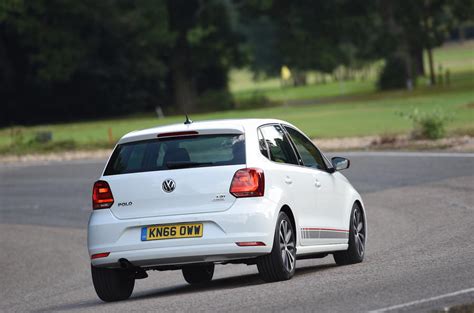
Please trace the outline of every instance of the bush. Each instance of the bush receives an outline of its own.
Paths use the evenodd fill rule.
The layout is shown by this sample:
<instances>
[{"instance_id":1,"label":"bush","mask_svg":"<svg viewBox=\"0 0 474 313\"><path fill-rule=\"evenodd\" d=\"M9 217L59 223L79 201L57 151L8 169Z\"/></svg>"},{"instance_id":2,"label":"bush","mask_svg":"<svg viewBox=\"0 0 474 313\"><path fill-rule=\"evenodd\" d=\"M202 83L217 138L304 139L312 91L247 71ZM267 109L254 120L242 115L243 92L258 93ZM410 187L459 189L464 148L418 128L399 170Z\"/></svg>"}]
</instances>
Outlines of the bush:
<instances>
[{"instance_id":1,"label":"bush","mask_svg":"<svg viewBox=\"0 0 474 313\"><path fill-rule=\"evenodd\" d=\"M201 94L197 102L198 106L200 112L208 112L215 111L228 110L233 108L233 99L231 94L226 90L209 90Z\"/></svg>"},{"instance_id":2,"label":"bush","mask_svg":"<svg viewBox=\"0 0 474 313\"><path fill-rule=\"evenodd\" d=\"M23 129L19 127L12 127L10 130L11 146L15 146L22 145L25 141L24 132L23 134Z\"/></svg>"},{"instance_id":3,"label":"bush","mask_svg":"<svg viewBox=\"0 0 474 313\"><path fill-rule=\"evenodd\" d=\"M408 75L404 61L399 57L392 56L387 59L385 65L382 70L379 77L377 84L378 89L382 90L397 89L405 88Z\"/></svg>"},{"instance_id":4,"label":"bush","mask_svg":"<svg viewBox=\"0 0 474 313\"><path fill-rule=\"evenodd\" d=\"M413 123L413 129L411 134L412 138L417 139L428 139L433 140L442 138L446 135L445 125L451 118L443 113L441 110L436 110L432 112L421 112L417 109L415 109L410 113L400 113L400 115L412 121Z\"/></svg>"},{"instance_id":5,"label":"bush","mask_svg":"<svg viewBox=\"0 0 474 313\"><path fill-rule=\"evenodd\" d=\"M267 97L261 93L255 92L248 98L237 100L235 104L235 109L244 110L248 110L252 109L269 107L279 105L279 103L277 102L272 101Z\"/></svg>"}]
</instances>

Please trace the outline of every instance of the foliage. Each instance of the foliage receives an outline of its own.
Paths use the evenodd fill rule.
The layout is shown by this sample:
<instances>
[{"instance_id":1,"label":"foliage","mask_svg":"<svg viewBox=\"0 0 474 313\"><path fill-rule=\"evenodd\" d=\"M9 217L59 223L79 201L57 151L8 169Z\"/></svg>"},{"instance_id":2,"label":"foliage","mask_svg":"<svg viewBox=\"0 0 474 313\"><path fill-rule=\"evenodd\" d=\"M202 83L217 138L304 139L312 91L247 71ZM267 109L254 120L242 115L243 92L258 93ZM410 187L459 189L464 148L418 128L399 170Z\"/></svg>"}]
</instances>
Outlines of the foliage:
<instances>
[{"instance_id":1,"label":"foliage","mask_svg":"<svg viewBox=\"0 0 474 313\"><path fill-rule=\"evenodd\" d=\"M196 0L168 0L167 3L170 20L170 30L176 37L166 58L169 69L169 78L171 83L172 101L177 108L183 113L195 112L199 109L206 110L206 107L198 108L198 102L207 103L206 99L197 100L200 97L209 98L209 91L225 94L227 90L228 78L227 74L231 66L240 66L244 61L243 52L238 48L242 37L233 29L232 18L230 13L231 7L227 1L209 0L204 1ZM222 109L226 109L227 104L223 103Z\"/></svg>"},{"instance_id":2,"label":"foliage","mask_svg":"<svg viewBox=\"0 0 474 313\"><path fill-rule=\"evenodd\" d=\"M197 98L210 90L227 90L227 72L231 66L238 66L242 61L242 53L238 48L240 38L233 30L227 13L229 9L225 2L210 0L203 1L163 0L140 0L134 1L114 0L94 1L51 0L13 1L16 5L7 9L0 7L0 96L2 103L1 125L13 123L31 123L76 120L85 118L111 116L135 112L151 111L157 106L175 106L177 111L184 106L178 95L190 100L190 111L196 111Z\"/></svg>"},{"instance_id":3,"label":"foliage","mask_svg":"<svg viewBox=\"0 0 474 313\"><path fill-rule=\"evenodd\" d=\"M231 94L226 90L209 90L204 93L199 97L198 104L202 112L208 112L222 110L228 110L233 108L234 101Z\"/></svg>"},{"instance_id":4,"label":"foliage","mask_svg":"<svg viewBox=\"0 0 474 313\"><path fill-rule=\"evenodd\" d=\"M431 52L433 48L441 45L452 30L466 20L473 19L465 12L471 12L474 7L474 0L459 0L455 1L443 0L432 0L420 1L402 0L400 1L379 1L377 6L378 16L380 20L380 25L374 33L375 37L374 44L370 46L374 52L385 59L394 58L400 58L403 62L406 69L406 78L415 81L417 76L425 74L423 56L424 50L428 51L431 82L434 86L434 62L431 58Z\"/></svg>"},{"instance_id":5,"label":"foliage","mask_svg":"<svg viewBox=\"0 0 474 313\"><path fill-rule=\"evenodd\" d=\"M251 64L254 70L263 71L269 74L277 73L282 65L286 65L293 69L301 71L308 70L316 70L330 74L340 64L353 66L358 60L370 58L366 50L373 28L374 1L352 0L328 1L319 1L263 0L261 1L240 1L240 18L246 32L252 31L250 51L253 57ZM265 61L261 58L262 53L269 59Z\"/></svg>"},{"instance_id":6,"label":"foliage","mask_svg":"<svg viewBox=\"0 0 474 313\"><path fill-rule=\"evenodd\" d=\"M239 99L235 101L235 109L242 110L249 110L268 107L275 106L279 105L279 102L273 101L271 100L266 96L262 93L258 92L254 92L250 97Z\"/></svg>"},{"instance_id":7,"label":"foliage","mask_svg":"<svg viewBox=\"0 0 474 313\"><path fill-rule=\"evenodd\" d=\"M412 138L417 139L428 139L432 140L439 139L444 137L446 133L445 125L451 118L439 109L435 109L434 111L430 112L421 112L417 107L408 113L398 113L403 117L412 121L413 123Z\"/></svg>"},{"instance_id":8,"label":"foliage","mask_svg":"<svg viewBox=\"0 0 474 313\"><path fill-rule=\"evenodd\" d=\"M163 33L166 17L150 20L149 15L157 12L164 14L163 7L157 3L151 8L151 1L139 1L143 8L138 14L134 8L123 6L117 1L73 1L39 0L22 2L16 11L9 11L0 25L0 48L1 58L0 92L3 104L3 113L0 117L0 124L16 122L27 123L36 123L42 121L75 120L86 117L116 115L153 108L156 100L164 96L164 86L158 82L165 79L165 64L155 56L155 51L166 44L171 39ZM154 36L147 37L147 31L153 32ZM156 27L149 27L152 21ZM132 37L133 33L142 38ZM156 48L150 51L150 46Z\"/></svg>"}]
</instances>

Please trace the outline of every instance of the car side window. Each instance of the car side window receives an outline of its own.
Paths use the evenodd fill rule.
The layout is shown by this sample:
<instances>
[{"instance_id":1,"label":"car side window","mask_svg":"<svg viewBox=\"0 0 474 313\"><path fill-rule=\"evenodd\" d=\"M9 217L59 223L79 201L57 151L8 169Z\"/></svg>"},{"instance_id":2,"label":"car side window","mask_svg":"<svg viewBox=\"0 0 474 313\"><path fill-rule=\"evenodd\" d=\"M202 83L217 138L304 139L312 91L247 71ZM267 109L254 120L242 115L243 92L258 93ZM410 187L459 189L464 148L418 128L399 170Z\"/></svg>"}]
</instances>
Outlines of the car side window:
<instances>
[{"instance_id":1,"label":"car side window","mask_svg":"<svg viewBox=\"0 0 474 313\"><path fill-rule=\"evenodd\" d=\"M290 127L285 127L286 131L288 132L296 147L303 161L304 166L325 170L327 169L323 156L321 154L314 144L298 131Z\"/></svg>"},{"instance_id":2,"label":"car side window","mask_svg":"<svg viewBox=\"0 0 474 313\"><path fill-rule=\"evenodd\" d=\"M264 138L263 137L262 133L260 129L258 129L258 133L259 149L262 155L264 155L268 160L269 158L268 148Z\"/></svg>"},{"instance_id":3,"label":"car side window","mask_svg":"<svg viewBox=\"0 0 474 313\"><path fill-rule=\"evenodd\" d=\"M275 162L293 164L298 164L298 161L290 142L287 137L283 129L278 125L270 125L268 126L264 126L260 128L262 134L268 148L268 152L271 160ZM262 144L261 147L262 155L265 151L262 151Z\"/></svg>"}]
</instances>

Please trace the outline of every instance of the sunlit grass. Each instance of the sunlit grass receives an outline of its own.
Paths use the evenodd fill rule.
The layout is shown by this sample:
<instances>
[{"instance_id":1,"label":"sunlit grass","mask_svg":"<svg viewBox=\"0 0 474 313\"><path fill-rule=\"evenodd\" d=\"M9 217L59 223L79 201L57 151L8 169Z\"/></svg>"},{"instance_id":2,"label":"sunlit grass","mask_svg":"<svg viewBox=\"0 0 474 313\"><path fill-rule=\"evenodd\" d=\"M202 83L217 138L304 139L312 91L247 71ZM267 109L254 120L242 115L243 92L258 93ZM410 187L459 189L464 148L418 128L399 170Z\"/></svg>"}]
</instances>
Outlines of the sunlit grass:
<instances>
[{"instance_id":1,"label":"sunlit grass","mask_svg":"<svg viewBox=\"0 0 474 313\"><path fill-rule=\"evenodd\" d=\"M413 92L403 91L376 93L365 96L355 97L351 100L346 99L338 100L328 103L294 106L282 106L269 108L240 111L229 111L192 115L194 121L229 118L264 118L268 117L282 119L293 123L314 138L338 137L372 135L388 133L408 133L412 126L410 121L404 119L396 112L407 112L416 107L422 111L432 111L436 109L440 109L451 116L451 120L447 125L448 131L455 131L461 134L463 129L467 132L471 132L474 125L474 96L473 92L474 84L459 84L459 86L432 88L421 88ZM111 128L115 140L129 131L167 124L184 122L184 116L175 116L162 119L150 116L125 118L76 123L39 126L20 128L26 142L31 139L35 132L49 129L53 134L53 140L58 142L70 140L74 141L80 149L101 146L108 146L108 129ZM0 133L0 149L5 153L11 142L10 129L2 129Z\"/></svg>"}]
</instances>

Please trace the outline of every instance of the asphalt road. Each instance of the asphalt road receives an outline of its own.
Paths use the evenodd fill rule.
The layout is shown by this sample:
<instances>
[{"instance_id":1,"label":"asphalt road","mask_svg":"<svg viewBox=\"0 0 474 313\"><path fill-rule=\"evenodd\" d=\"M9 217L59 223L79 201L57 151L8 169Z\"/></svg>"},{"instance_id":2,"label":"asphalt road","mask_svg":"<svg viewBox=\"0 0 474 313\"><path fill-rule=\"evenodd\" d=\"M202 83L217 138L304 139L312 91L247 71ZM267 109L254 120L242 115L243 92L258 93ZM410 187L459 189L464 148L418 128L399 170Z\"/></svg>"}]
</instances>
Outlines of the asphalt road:
<instances>
[{"instance_id":1,"label":"asphalt road","mask_svg":"<svg viewBox=\"0 0 474 313\"><path fill-rule=\"evenodd\" d=\"M186 284L179 271L151 272L149 278L137 281L134 293L129 301L107 304L103 303L96 297L90 277L86 240L86 228L90 207L90 191L103 166L103 161L84 161L15 166L0 165L0 312L24 312L78 311L103 312L132 311L207 311L246 312L251 311L306 312L429 311L463 303L474 303L474 155L405 154L375 153L346 153L352 160L351 168L345 173L362 195L366 204L369 224L369 237L365 262L356 265L337 267L332 258L298 261L296 275L291 281L266 284L259 280L255 266L235 265L218 266L212 283L202 287L192 287Z\"/></svg>"}]
</instances>

